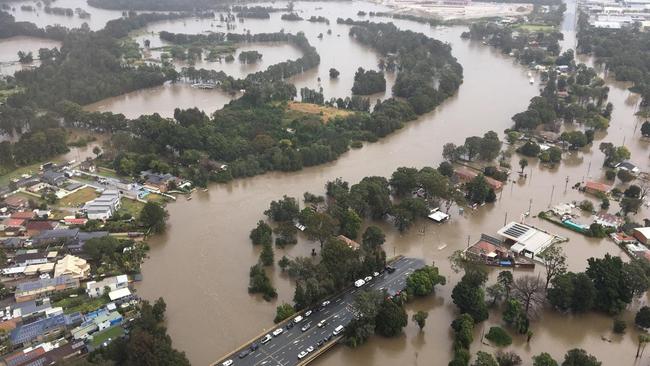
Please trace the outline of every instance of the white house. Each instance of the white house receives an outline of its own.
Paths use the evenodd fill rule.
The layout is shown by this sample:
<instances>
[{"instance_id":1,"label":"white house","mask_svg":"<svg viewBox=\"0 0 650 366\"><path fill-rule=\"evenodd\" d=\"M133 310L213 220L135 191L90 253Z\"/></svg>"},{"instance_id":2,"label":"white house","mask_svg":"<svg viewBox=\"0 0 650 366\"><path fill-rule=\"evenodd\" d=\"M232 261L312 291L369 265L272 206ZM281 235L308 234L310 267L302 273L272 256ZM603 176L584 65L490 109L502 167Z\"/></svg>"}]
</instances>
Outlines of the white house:
<instances>
[{"instance_id":1,"label":"white house","mask_svg":"<svg viewBox=\"0 0 650 366\"><path fill-rule=\"evenodd\" d=\"M110 293L121 288L126 288L128 285L128 279L127 275L118 275L120 276L109 277L104 279L100 281L90 281L86 283L86 292L89 297L93 298L102 296L105 292L105 289L108 288Z\"/></svg>"}]
</instances>

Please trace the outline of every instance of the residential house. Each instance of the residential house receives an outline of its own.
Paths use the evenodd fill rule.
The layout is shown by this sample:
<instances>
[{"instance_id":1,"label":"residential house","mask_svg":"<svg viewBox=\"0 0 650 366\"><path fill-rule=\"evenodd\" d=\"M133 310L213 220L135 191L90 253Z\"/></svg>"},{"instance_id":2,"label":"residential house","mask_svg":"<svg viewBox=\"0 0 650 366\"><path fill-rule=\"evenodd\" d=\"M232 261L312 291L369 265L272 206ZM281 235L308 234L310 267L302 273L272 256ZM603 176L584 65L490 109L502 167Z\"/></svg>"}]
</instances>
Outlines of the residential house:
<instances>
[{"instance_id":1,"label":"residential house","mask_svg":"<svg viewBox=\"0 0 650 366\"><path fill-rule=\"evenodd\" d=\"M119 312L114 311L112 312L104 313L100 315L93 319L93 321L97 326L99 331L109 328L113 326L118 325L122 322L123 319Z\"/></svg>"},{"instance_id":2,"label":"residential house","mask_svg":"<svg viewBox=\"0 0 650 366\"><path fill-rule=\"evenodd\" d=\"M53 186L58 186L60 185L67 180L67 178L65 174L60 172L57 172L52 170L48 170L42 173L41 180L44 182Z\"/></svg>"},{"instance_id":3,"label":"residential house","mask_svg":"<svg viewBox=\"0 0 650 366\"><path fill-rule=\"evenodd\" d=\"M11 306L11 318L26 318L41 315L48 311L52 309L51 304L49 298L42 298L44 299L33 300L25 302L15 304Z\"/></svg>"},{"instance_id":4,"label":"residential house","mask_svg":"<svg viewBox=\"0 0 650 366\"><path fill-rule=\"evenodd\" d=\"M620 245L625 244L632 244L637 242L637 239L622 232L620 233L611 233L610 236L613 239L615 243Z\"/></svg>"},{"instance_id":5,"label":"residential house","mask_svg":"<svg viewBox=\"0 0 650 366\"><path fill-rule=\"evenodd\" d=\"M79 168L82 171L91 173L95 173L97 169L96 165L92 159L88 159L80 163Z\"/></svg>"},{"instance_id":6,"label":"residential house","mask_svg":"<svg viewBox=\"0 0 650 366\"><path fill-rule=\"evenodd\" d=\"M65 247L71 252L76 253L82 252L85 244L88 240L96 238L104 237L109 235L109 232L105 231L90 232L86 232L80 231L76 242L69 244Z\"/></svg>"},{"instance_id":7,"label":"residential house","mask_svg":"<svg viewBox=\"0 0 650 366\"><path fill-rule=\"evenodd\" d=\"M79 234L79 229L57 229L55 230L50 230L42 232L34 238L34 245L67 245L74 244L78 242Z\"/></svg>"},{"instance_id":8,"label":"residential house","mask_svg":"<svg viewBox=\"0 0 650 366\"><path fill-rule=\"evenodd\" d=\"M77 279L85 279L90 273L91 268L89 264L85 260L75 256L71 255L66 255L64 258L57 261L54 271L54 277L67 276Z\"/></svg>"},{"instance_id":9,"label":"residential house","mask_svg":"<svg viewBox=\"0 0 650 366\"><path fill-rule=\"evenodd\" d=\"M127 275L118 275L120 276L109 277L104 279L100 281L90 281L86 283L86 292L89 297L93 298L102 296L105 292L106 288L111 292L128 286L128 279Z\"/></svg>"},{"instance_id":10,"label":"residential house","mask_svg":"<svg viewBox=\"0 0 650 366\"><path fill-rule=\"evenodd\" d=\"M42 232L55 229L58 225L58 223L54 221L30 221L25 224L25 228L28 236L33 237L38 236Z\"/></svg>"},{"instance_id":11,"label":"residential house","mask_svg":"<svg viewBox=\"0 0 650 366\"><path fill-rule=\"evenodd\" d=\"M112 301L123 301L131 297L131 293L128 287L124 287L126 288L121 288L110 292L109 295L109 299Z\"/></svg>"},{"instance_id":12,"label":"residential house","mask_svg":"<svg viewBox=\"0 0 650 366\"><path fill-rule=\"evenodd\" d=\"M621 170L625 170L631 173L637 175L640 171L640 169L629 161L625 161L625 162L618 163L615 167L617 169Z\"/></svg>"},{"instance_id":13,"label":"residential house","mask_svg":"<svg viewBox=\"0 0 650 366\"><path fill-rule=\"evenodd\" d=\"M29 220L33 219L35 215L33 211L20 211L12 213L10 217L13 219L16 219Z\"/></svg>"},{"instance_id":14,"label":"residential house","mask_svg":"<svg viewBox=\"0 0 650 366\"><path fill-rule=\"evenodd\" d=\"M71 217L69 218L64 218L63 222L64 222L65 225L76 226L80 226L85 225L88 220L87 218L79 218Z\"/></svg>"},{"instance_id":15,"label":"residential house","mask_svg":"<svg viewBox=\"0 0 650 366\"><path fill-rule=\"evenodd\" d=\"M633 236L640 242L645 245L649 245L650 243L650 227L641 227L639 228L635 228L633 231Z\"/></svg>"},{"instance_id":16,"label":"residential house","mask_svg":"<svg viewBox=\"0 0 650 366\"><path fill-rule=\"evenodd\" d=\"M454 178L458 180L458 181L462 183L466 183L472 180L480 174L479 172L470 169L465 167L461 167L454 170ZM486 183L495 191L500 191L503 187L503 182L497 180L490 177L484 176Z\"/></svg>"},{"instance_id":17,"label":"residential house","mask_svg":"<svg viewBox=\"0 0 650 366\"><path fill-rule=\"evenodd\" d=\"M348 247L354 250L357 250L361 248L360 244L353 240L346 237L347 236L342 235L338 235L336 238L341 241L345 243Z\"/></svg>"},{"instance_id":18,"label":"residential house","mask_svg":"<svg viewBox=\"0 0 650 366\"><path fill-rule=\"evenodd\" d=\"M530 258L534 258L556 242L559 238L556 236L535 228L522 223L511 222L496 232L506 239L506 243L512 243L510 250L515 253L526 256Z\"/></svg>"},{"instance_id":19,"label":"residential house","mask_svg":"<svg viewBox=\"0 0 650 366\"><path fill-rule=\"evenodd\" d=\"M624 223L623 219L615 215L604 212L599 212L594 217L594 222L601 225L605 227L609 227L617 229Z\"/></svg>"},{"instance_id":20,"label":"residential house","mask_svg":"<svg viewBox=\"0 0 650 366\"><path fill-rule=\"evenodd\" d=\"M86 203L87 204L83 207L89 220L107 220L121 208L120 193L115 190L105 190L100 197Z\"/></svg>"},{"instance_id":21,"label":"residential house","mask_svg":"<svg viewBox=\"0 0 650 366\"><path fill-rule=\"evenodd\" d=\"M60 335L66 329L66 322L65 315L61 314L55 316L41 319L31 323L24 323L17 326L10 334L10 341L14 346L21 345L26 346L35 341L43 341Z\"/></svg>"},{"instance_id":22,"label":"residential house","mask_svg":"<svg viewBox=\"0 0 650 366\"><path fill-rule=\"evenodd\" d=\"M1 241L0 242L1 243L3 248L6 248L15 249L23 246L25 240L24 238L16 237L12 237L10 238L6 238Z\"/></svg>"},{"instance_id":23,"label":"residential house","mask_svg":"<svg viewBox=\"0 0 650 366\"><path fill-rule=\"evenodd\" d=\"M607 195L611 189L612 188L608 185L603 183L591 181L586 181L585 184L584 188L585 192L595 195L598 195L603 194Z\"/></svg>"},{"instance_id":24,"label":"residential house","mask_svg":"<svg viewBox=\"0 0 650 366\"><path fill-rule=\"evenodd\" d=\"M16 286L15 295L16 302L24 302L36 299L51 293L62 291L70 289L74 289L79 287L79 280L70 276L62 276L53 278L41 279L20 283Z\"/></svg>"},{"instance_id":25,"label":"residential house","mask_svg":"<svg viewBox=\"0 0 650 366\"><path fill-rule=\"evenodd\" d=\"M155 191L166 192L168 191L171 183L178 184L180 180L176 177L168 173L162 174L158 173L154 173L150 171L144 171L140 173L143 180L144 178L144 187L151 190Z\"/></svg>"},{"instance_id":26,"label":"residential house","mask_svg":"<svg viewBox=\"0 0 650 366\"><path fill-rule=\"evenodd\" d=\"M471 246L467 248L464 252L467 258L470 259L491 264L497 263L500 259L504 259L509 257L509 252L507 248L503 246L503 242L496 238L483 234L482 233L480 240Z\"/></svg>"},{"instance_id":27,"label":"residential house","mask_svg":"<svg viewBox=\"0 0 650 366\"><path fill-rule=\"evenodd\" d=\"M4 203L10 208L15 210L22 209L26 208L28 205L28 200L22 197L15 195L4 198Z\"/></svg>"}]
</instances>

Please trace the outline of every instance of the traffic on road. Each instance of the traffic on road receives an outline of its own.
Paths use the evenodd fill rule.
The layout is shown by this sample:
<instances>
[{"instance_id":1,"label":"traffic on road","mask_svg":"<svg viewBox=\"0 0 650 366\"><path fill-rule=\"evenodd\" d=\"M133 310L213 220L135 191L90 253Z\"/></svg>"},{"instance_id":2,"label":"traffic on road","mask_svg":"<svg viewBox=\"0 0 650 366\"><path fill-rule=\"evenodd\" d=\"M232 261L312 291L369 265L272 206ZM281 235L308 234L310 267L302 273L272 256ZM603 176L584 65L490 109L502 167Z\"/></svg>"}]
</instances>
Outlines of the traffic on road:
<instances>
[{"instance_id":1,"label":"traffic on road","mask_svg":"<svg viewBox=\"0 0 650 366\"><path fill-rule=\"evenodd\" d=\"M241 348L239 352L230 354L214 366L289 366L298 365L312 353L341 336L346 326L354 317L353 303L356 294L366 289L384 290L390 295L395 295L404 289L407 276L415 270L424 266L424 260L412 258L401 258L391 263L382 273L376 272L354 282L355 287L335 298L324 301L320 306L306 311L301 315L297 315L287 323L272 329L266 334Z\"/></svg>"}]
</instances>

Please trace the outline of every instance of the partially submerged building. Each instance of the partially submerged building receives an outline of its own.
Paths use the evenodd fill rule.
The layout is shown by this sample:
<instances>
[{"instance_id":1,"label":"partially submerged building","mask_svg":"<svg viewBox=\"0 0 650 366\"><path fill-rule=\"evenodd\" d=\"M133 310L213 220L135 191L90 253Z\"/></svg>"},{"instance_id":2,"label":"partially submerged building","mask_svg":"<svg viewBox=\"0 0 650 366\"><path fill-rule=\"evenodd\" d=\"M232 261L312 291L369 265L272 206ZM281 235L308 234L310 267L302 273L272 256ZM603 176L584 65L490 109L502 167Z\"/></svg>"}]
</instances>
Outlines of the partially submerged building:
<instances>
[{"instance_id":1,"label":"partially submerged building","mask_svg":"<svg viewBox=\"0 0 650 366\"><path fill-rule=\"evenodd\" d=\"M557 242L563 240L560 237L535 228L522 223L511 222L499 230L498 234L503 237L506 244L511 244L510 249L514 253L534 259L545 250Z\"/></svg>"}]
</instances>

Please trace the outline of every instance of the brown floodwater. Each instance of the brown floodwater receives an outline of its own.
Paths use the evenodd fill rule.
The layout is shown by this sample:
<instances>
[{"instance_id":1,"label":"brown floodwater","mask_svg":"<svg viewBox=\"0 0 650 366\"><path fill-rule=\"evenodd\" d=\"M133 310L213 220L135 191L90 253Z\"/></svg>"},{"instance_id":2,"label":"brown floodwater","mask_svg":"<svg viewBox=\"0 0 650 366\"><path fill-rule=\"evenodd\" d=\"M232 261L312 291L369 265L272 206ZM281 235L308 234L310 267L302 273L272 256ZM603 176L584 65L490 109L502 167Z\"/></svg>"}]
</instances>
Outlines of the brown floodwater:
<instances>
[{"instance_id":1,"label":"brown floodwater","mask_svg":"<svg viewBox=\"0 0 650 366\"><path fill-rule=\"evenodd\" d=\"M57 41L32 37L22 36L17 36L9 38L0 41L0 76L5 75L13 75L15 72L25 68L35 67L39 65L38 56L38 50L41 48L49 48L60 47L61 43ZM28 65L23 65L18 62L18 51L22 51L26 53L32 52L35 61Z\"/></svg>"},{"instance_id":2,"label":"brown floodwater","mask_svg":"<svg viewBox=\"0 0 650 366\"><path fill-rule=\"evenodd\" d=\"M109 20L115 19L122 16L122 11L108 10L96 8L89 6L85 0L57 0L51 4L52 7L70 8L74 10L78 8L83 10L91 14L90 18L84 19L80 18L76 13L72 16L49 14L45 13L42 7L38 7L35 1L14 1L7 4L13 8L9 11L16 19L16 21L28 21L34 23L40 27L60 25L70 28L80 28L85 22L91 30L98 30L103 28ZM26 11L21 9L21 5L30 5L34 7L35 11Z\"/></svg>"},{"instance_id":3,"label":"brown floodwater","mask_svg":"<svg viewBox=\"0 0 650 366\"><path fill-rule=\"evenodd\" d=\"M422 32L451 44L454 55L464 67L464 82L457 93L434 111L422 116L387 138L346 153L334 162L292 173L271 173L222 185L212 185L208 192L196 192L192 201L180 200L167 206L170 214L168 232L150 239L150 257L143 266L144 281L137 285L138 294L148 300L163 296L168 305L167 326L175 346L186 352L193 365L208 364L272 325L276 305L293 300L293 283L276 268L268 272L280 296L270 304L246 292L249 267L257 261L259 250L251 245L248 235L270 202L285 194L300 198L305 190L323 195L325 182L339 177L356 184L363 176L377 175L388 176L399 166L436 166L441 160L442 145L447 142L462 143L467 136L480 135L491 129L499 133L512 125L511 116L525 109L530 98L538 94L538 84L529 85L526 69L499 52L479 43L459 39L465 27L433 27L408 21L395 21L400 28ZM339 346L316 361L316 365L445 365L451 357L451 337L449 325L457 313L449 295L460 275L450 269L447 258L455 251L478 239L481 233L494 234L506 221L521 220L524 212L536 213L561 202L579 201L589 197L571 188L575 183L588 179L602 179L603 154L596 148L602 140L625 145L632 151L632 161L644 170L648 169L648 143L640 139L640 122L634 115L640 99L626 89L626 85L607 80L610 86L609 100L616 106L608 133L599 133L593 147L568 154L559 167L548 168L531 159L527 179L507 184L496 203L460 214L457 208L451 208L452 220L442 225L421 221L407 233L401 234L384 222L373 223L383 227L387 236L385 250L390 255L400 254L422 258L437 265L448 278L448 284L439 288L435 296L407 305L409 315L419 310L430 311L423 333L411 322L397 339L374 337L365 345L354 350ZM358 67L375 68L380 55L348 38L348 27L334 24L337 16L357 18L357 10L383 10L379 6L363 2L345 3L299 2L295 6L304 16L321 15L330 18L332 25L282 21L277 13L270 20L250 20L238 25L237 32L250 29L251 33L285 31L303 31L322 57L319 67L292 78L297 87L323 88L326 97L349 95L354 72ZM636 332L631 325L632 312L623 314L629 325L626 335L616 336L611 333L612 318L597 314L567 316L541 309L532 326L534 334L530 344L517 336L512 348L529 364L532 355L545 351L559 359L570 348L583 347L606 364L635 365ZM172 84L99 102L104 106L91 108L124 113L130 116L153 112L169 115L175 106L197 106L211 110L226 102L214 91L203 91L180 84ZM626 256L612 241L588 238L529 216L525 221L570 239L563 245L571 271L582 271L589 257L601 257L607 253ZM211 29L211 20L160 22L149 26L147 32L167 31L197 34ZM297 245L275 250L276 258L308 255L317 244L300 237ZM496 351L478 341L483 330L501 322L499 314L493 313L488 321L477 328L472 352L479 350ZM567 34L562 47L574 47L575 41L574 22L566 20L562 26ZM332 66L342 72L338 81L329 80L328 71ZM633 309L649 301L645 296L633 303ZM233 76L242 77L247 70L233 70ZM648 216L645 207L635 220ZM205 103L195 96L210 95ZM511 158L515 171L519 156ZM569 14L575 13L574 4L569 4ZM265 58L274 51L263 51ZM316 37L324 32L323 41ZM325 34L330 27L333 35Z\"/></svg>"}]
</instances>

